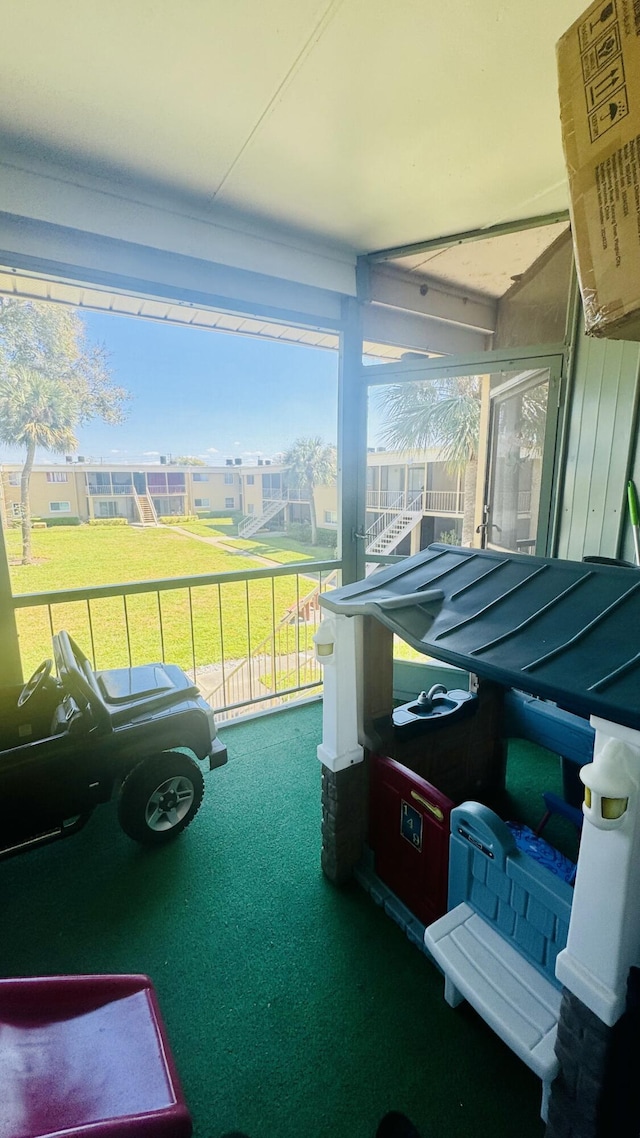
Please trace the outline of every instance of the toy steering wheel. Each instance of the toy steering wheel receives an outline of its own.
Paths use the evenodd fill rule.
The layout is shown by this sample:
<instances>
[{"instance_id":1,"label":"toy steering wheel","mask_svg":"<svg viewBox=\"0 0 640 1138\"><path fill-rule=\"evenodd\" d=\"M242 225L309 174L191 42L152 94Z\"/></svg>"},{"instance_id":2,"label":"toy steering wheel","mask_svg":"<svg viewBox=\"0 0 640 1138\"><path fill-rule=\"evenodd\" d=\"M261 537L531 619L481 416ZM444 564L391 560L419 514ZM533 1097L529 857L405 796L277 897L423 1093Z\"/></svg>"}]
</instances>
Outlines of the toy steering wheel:
<instances>
[{"instance_id":1,"label":"toy steering wheel","mask_svg":"<svg viewBox=\"0 0 640 1138\"><path fill-rule=\"evenodd\" d=\"M35 671L23 688L18 699L17 707L21 709L43 684L49 676L51 672L53 663L51 659L46 659Z\"/></svg>"}]
</instances>

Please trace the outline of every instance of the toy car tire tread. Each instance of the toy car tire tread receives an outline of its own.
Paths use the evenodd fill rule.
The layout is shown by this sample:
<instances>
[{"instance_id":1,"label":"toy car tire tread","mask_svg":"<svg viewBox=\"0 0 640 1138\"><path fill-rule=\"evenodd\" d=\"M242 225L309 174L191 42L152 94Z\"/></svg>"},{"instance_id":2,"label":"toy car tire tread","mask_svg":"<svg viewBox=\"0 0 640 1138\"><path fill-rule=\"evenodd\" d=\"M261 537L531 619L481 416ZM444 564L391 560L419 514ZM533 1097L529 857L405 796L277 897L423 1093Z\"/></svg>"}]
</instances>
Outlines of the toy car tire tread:
<instances>
[{"instance_id":1,"label":"toy car tire tread","mask_svg":"<svg viewBox=\"0 0 640 1138\"><path fill-rule=\"evenodd\" d=\"M204 793L204 781L202 773L196 762L188 756L178 752L165 752L143 759L128 775L121 786L118 803L118 817L121 828L132 839L145 844L158 845L174 838L190 824L200 807Z\"/></svg>"}]
</instances>

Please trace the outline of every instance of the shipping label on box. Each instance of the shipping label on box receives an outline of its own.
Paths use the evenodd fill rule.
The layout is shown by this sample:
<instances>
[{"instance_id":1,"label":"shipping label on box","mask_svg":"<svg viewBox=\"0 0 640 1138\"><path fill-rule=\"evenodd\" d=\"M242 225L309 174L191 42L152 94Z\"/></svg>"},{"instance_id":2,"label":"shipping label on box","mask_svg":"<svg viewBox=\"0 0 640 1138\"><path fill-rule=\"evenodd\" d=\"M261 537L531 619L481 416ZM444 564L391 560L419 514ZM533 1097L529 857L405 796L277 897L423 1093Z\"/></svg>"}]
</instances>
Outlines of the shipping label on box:
<instances>
[{"instance_id":1,"label":"shipping label on box","mask_svg":"<svg viewBox=\"0 0 640 1138\"><path fill-rule=\"evenodd\" d=\"M561 126L569 180L573 239L588 334L621 339L640 340L640 0L604 0L591 6L560 39L557 49Z\"/></svg>"}]
</instances>

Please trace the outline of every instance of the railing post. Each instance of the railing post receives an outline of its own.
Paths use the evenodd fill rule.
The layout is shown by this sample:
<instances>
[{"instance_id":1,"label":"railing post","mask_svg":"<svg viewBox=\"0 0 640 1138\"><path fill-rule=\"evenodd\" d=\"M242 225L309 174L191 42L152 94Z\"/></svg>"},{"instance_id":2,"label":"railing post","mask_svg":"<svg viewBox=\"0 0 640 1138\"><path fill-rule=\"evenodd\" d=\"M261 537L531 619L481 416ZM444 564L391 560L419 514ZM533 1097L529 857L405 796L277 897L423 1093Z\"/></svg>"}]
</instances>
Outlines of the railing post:
<instances>
[{"instance_id":1,"label":"railing post","mask_svg":"<svg viewBox=\"0 0 640 1138\"><path fill-rule=\"evenodd\" d=\"M15 615L13 604L11 582L2 520L0 517L0 642L4 646L0 656L0 684L7 685L23 683L23 676Z\"/></svg>"},{"instance_id":2,"label":"railing post","mask_svg":"<svg viewBox=\"0 0 640 1138\"><path fill-rule=\"evenodd\" d=\"M361 377L362 365L362 326L361 305L353 297L343 300L345 324L341 337L339 368L338 407L338 489L340 508L340 556L342 560L343 583L350 583L363 578L365 574L365 543L354 535L364 532L365 518L367 411L366 387Z\"/></svg>"}]
</instances>

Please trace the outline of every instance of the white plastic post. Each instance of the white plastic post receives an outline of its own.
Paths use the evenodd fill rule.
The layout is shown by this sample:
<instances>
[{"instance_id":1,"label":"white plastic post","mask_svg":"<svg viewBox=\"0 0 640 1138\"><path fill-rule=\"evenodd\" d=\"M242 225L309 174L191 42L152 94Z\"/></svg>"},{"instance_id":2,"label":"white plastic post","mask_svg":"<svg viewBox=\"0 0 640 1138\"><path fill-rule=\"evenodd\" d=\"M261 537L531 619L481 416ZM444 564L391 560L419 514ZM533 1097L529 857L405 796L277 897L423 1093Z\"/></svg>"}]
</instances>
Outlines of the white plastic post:
<instances>
[{"instance_id":1,"label":"white plastic post","mask_svg":"<svg viewBox=\"0 0 640 1138\"><path fill-rule=\"evenodd\" d=\"M364 750L358 741L357 672L356 643L356 618L336 614L323 620L313 638L316 646L316 659L324 666L323 723L323 740L317 749L318 759L333 773L363 761Z\"/></svg>"},{"instance_id":2,"label":"white plastic post","mask_svg":"<svg viewBox=\"0 0 640 1138\"><path fill-rule=\"evenodd\" d=\"M559 980L606 1024L612 1027L625 1009L628 972L631 966L640 964L640 756L640 732L591 716L591 723L596 732L593 763L582 768L581 775L591 801L583 806L584 822L581 839L567 945L557 958L556 973Z\"/></svg>"}]
</instances>

